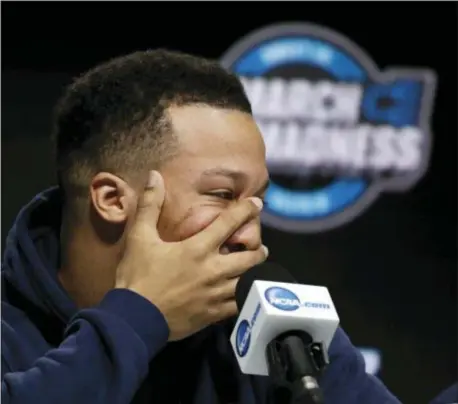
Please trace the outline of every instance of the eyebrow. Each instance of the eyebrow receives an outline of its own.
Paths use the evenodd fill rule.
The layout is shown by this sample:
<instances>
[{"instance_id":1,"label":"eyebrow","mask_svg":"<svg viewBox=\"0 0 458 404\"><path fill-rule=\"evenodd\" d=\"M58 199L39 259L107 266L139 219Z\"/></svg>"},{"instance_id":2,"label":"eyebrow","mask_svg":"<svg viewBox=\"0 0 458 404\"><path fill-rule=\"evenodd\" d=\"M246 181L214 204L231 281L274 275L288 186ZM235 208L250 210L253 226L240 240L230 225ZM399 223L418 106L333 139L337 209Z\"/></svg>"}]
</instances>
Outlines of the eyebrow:
<instances>
[{"instance_id":1,"label":"eyebrow","mask_svg":"<svg viewBox=\"0 0 458 404\"><path fill-rule=\"evenodd\" d=\"M247 175L241 171L233 170L220 167L206 170L201 174L205 177L216 176L220 176L230 178L235 181L244 181L247 179ZM268 187L270 183L270 179L268 177L265 182L261 187L255 194L258 195L264 193Z\"/></svg>"}]
</instances>

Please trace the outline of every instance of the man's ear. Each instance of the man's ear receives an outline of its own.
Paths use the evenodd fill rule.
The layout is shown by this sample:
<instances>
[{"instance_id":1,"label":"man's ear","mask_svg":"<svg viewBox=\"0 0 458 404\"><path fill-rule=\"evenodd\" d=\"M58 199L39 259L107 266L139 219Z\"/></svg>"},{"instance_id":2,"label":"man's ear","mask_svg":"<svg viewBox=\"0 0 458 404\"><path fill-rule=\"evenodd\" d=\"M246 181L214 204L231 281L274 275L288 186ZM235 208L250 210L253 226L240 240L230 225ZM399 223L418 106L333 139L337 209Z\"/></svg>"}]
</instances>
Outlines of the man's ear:
<instances>
[{"instance_id":1,"label":"man's ear","mask_svg":"<svg viewBox=\"0 0 458 404\"><path fill-rule=\"evenodd\" d=\"M129 216L135 211L136 207L135 192L126 181L112 174L105 172L101 172L93 177L90 186L90 194L93 207L101 219L108 223L119 224L127 222Z\"/></svg>"}]
</instances>

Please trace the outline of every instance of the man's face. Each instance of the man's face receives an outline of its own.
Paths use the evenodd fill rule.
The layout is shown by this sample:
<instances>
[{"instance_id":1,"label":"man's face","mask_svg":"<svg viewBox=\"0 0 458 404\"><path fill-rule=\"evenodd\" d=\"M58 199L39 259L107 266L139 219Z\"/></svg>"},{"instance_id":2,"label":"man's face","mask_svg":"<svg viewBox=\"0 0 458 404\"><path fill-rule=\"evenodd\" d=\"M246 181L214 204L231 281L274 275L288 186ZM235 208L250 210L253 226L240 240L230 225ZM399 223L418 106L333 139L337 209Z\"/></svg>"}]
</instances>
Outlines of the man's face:
<instances>
[{"instance_id":1,"label":"man's face","mask_svg":"<svg viewBox=\"0 0 458 404\"><path fill-rule=\"evenodd\" d=\"M234 201L253 196L263 198L268 182L268 174L266 166L264 142L256 124L251 116L242 112L203 106L170 107L169 112L174 132L178 137L180 148L178 155L165 164L160 170L165 182L166 196L158 226L161 237L166 241L177 241L185 239L199 232L210 224L223 210L228 208ZM260 244L260 220L254 220L242 227L228 240L223 248L223 252L227 252L242 245L248 249L258 248Z\"/></svg>"}]
</instances>

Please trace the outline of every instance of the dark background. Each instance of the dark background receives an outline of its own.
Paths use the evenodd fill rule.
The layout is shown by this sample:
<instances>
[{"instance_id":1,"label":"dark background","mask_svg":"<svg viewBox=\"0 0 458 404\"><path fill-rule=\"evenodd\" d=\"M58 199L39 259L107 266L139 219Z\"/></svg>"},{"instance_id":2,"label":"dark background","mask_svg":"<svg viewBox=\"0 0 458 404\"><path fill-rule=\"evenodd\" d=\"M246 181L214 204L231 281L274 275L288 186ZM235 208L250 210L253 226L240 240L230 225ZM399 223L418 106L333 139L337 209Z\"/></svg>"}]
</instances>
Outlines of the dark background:
<instances>
[{"instance_id":1,"label":"dark background","mask_svg":"<svg viewBox=\"0 0 458 404\"><path fill-rule=\"evenodd\" d=\"M344 327L356 345L379 347L383 354L382 379L405 404L425 403L456 379L456 350L457 177L457 11L454 3L310 3L251 3L245 2L235 3L31 3L2 3L2 243L18 209L37 192L54 182L48 139L53 104L65 85L76 75L106 59L140 49L164 47L217 58L235 41L250 31L275 22L306 21L321 24L344 34L368 52L381 69L392 66L430 67L437 72L439 81L433 121L433 152L429 172L410 193L384 195L360 217L344 227L321 234L303 236L284 233L266 228L263 235L273 258L289 268L300 281L324 284L330 288Z\"/></svg>"}]
</instances>

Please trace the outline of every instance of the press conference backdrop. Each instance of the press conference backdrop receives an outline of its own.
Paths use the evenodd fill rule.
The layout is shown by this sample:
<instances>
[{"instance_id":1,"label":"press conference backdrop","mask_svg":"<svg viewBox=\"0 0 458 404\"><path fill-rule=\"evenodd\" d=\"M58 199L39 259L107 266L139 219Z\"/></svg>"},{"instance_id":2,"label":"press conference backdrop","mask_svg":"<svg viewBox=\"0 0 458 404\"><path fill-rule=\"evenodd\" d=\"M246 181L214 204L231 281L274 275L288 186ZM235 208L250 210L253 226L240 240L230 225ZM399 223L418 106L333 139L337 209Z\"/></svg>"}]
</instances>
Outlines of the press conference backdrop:
<instances>
[{"instance_id":1,"label":"press conference backdrop","mask_svg":"<svg viewBox=\"0 0 458 404\"><path fill-rule=\"evenodd\" d=\"M457 54L456 10L453 4L331 3L248 4L244 3L221 4L97 4L2 4L2 244L19 208L39 191L55 182L48 141L52 106L69 80L100 61L136 50L163 47L215 58L242 77L266 142L273 185L268 192L269 209L264 216L264 239L271 251L272 259L288 267L299 281L329 286L345 329L366 356L368 371L378 374L403 403L425 403L456 378L456 213L457 131L456 122ZM391 76L380 74L393 67Z\"/></svg>"}]
</instances>

